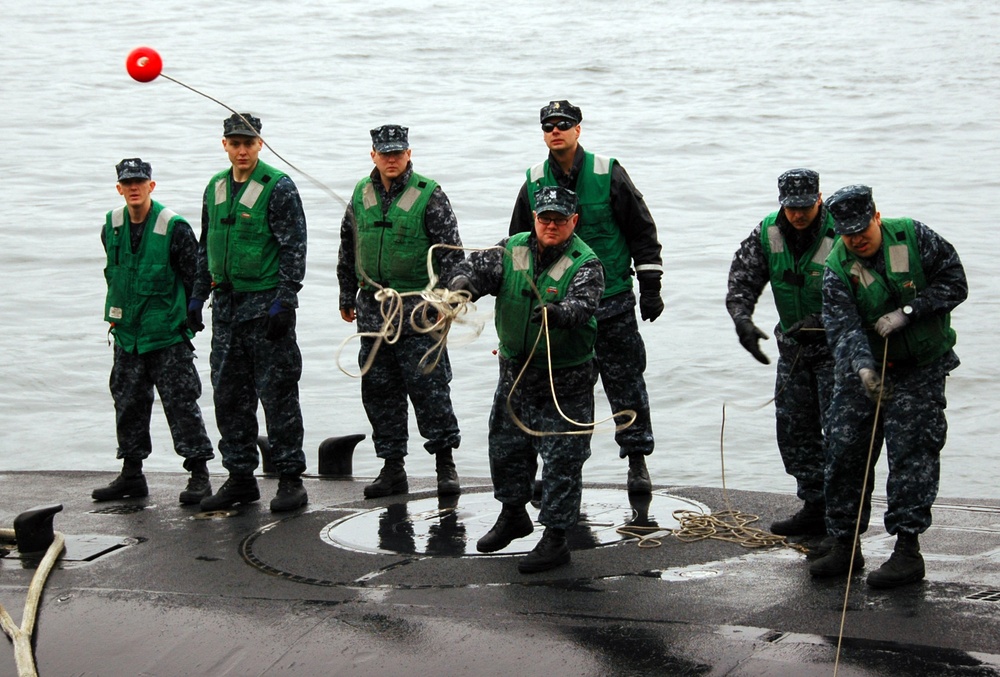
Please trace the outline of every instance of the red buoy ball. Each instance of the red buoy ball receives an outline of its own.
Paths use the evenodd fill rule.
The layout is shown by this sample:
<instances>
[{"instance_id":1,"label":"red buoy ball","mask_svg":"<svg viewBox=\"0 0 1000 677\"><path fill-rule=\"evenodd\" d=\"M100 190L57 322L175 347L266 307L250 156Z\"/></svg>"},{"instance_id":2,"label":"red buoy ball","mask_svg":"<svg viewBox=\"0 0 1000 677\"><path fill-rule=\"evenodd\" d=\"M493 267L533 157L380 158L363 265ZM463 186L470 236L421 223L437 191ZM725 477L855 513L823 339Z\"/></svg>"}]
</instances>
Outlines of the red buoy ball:
<instances>
[{"instance_id":1,"label":"red buoy ball","mask_svg":"<svg viewBox=\"0 0 1000 677\"><path fill-rule=\"evenodd\" d=\"M162 60L157 51L150 47L142 46L136 48L130 52L126 60L127 71L132 78L140 82L147 82L151 81L160 75L162 70Z\"/></svg>"}]
</instances>

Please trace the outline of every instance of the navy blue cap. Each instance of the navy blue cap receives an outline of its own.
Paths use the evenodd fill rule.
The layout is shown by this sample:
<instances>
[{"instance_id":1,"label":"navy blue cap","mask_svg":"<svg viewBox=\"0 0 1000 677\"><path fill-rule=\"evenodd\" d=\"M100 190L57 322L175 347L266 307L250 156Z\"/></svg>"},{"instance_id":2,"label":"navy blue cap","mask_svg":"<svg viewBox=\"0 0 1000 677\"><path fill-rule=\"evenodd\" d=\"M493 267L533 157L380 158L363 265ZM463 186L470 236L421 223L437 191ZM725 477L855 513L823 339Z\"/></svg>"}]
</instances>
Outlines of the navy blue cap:
<instances>
[{"instance_id":1,"label":"navy blue cap","mask_svg":"<svg viewBox=\"0 0 1000 677\"><path fill-rule=\"evenodd\" d=\"M409 148L408 137L408 128L400 125L384 125L370 131L374 150L379 153L388 153L401 151Z\"/></svg>"},{"instance_id":2,"label":"navy blue cap","mask_svg":"<svg viewBox=\"0 0 1000 677\"><path fill-rule=\"evenodd\" d=\"M556 212L568 216L577 213L577 195L573 190L559 186L550 186L539 189L534 195L535 203L535 213L540 214L544 212Z\"/></svg>"},{"instance_id":3,"label":"navy blue cap","mask_svg":"<svg viewBox=\"0 0 1000 677\"><path fill-rule=\"evenodd\" d=\"M121 160L116 166L118 181L132 179L138 179L151 180L151 165L143 161L139 158L130 158Z\"/></svg>"},{"instance_id":4,"label":"navy blue cap","mask_svg":"<svg viewBox=\"0 0 1000 677\"><path fill-rule=\"evenodd\" d=\"M802 168L788 170L778 177L779 202L782 206L794 208L805 208L814 206L819 198L819 174L813 170Z\"/></svg>"},{"instance_id":5,"label":"navy blue cap","mask_svg":"<svg viewBox=\"0 0 1000 677\"><path fill-rule=\"evenodd\" d=\"M872 194L872 189L864 185L857 184L843 187L828 199L825 204L834 221L834 231L840 235L850 235L862 232L868 228L876 210Z\"/></svg>"},{"instance_id":6,"label":"navy blue cap","mask_svg":"<svg viewBox=\"0 0 1000 677\"><path fill-rule=\"evenodd\" d=\"M261 120L249 113L236 114L235 113L224 121L224 137L235 136L243 136L258 137L262 127Z\"/></svg>"},{"instance_id":7,"label":"navy blue cap","mask_svg":"<svg viewBox=\"0 0 1000 677\"><path fill-rule=\"evenodd\" d=\"M550 101L548 105L544 106L540 109L540 122L544 123L546 120L556 118L564 118L579 124L582 120L582 113L580 109L566 100L558 100L556 101Z\"/></svg>"}]
</instances>

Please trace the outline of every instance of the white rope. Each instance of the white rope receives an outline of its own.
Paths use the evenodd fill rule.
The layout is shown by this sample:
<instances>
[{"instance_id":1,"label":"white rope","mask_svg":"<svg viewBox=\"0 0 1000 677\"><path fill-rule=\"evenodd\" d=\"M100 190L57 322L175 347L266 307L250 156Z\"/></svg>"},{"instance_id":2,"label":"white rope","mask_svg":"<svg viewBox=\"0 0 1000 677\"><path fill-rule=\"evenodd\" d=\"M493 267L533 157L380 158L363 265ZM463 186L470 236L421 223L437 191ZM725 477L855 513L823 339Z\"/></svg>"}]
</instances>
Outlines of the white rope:
<instances>
[{"instance_id":1,"label":"white rope","mask_svg":"<svg viewBox=\"0 0 1000 677\"><path fill-rule=\"evenodd\" d=\"M551 351L548 321L548 309L542 305L542 327L531 350L531 357L525 361L508 394L506 401L506 407L509 415L517 427L527 434L540 437L547 436L593 434L598 426L619 416L629 416L628 422L616 426L615 431L622 430L632 425L637 417L637 413L633 410L626 409L615 413L599 421L589 423L577 422L564 413L559 403L555 388L553 370L551 360ZM511 401L517 386L536 354L537 347L544 334L546 342L546 357L550 388L553 403L561 417L569 423L583 429L579 430L559 431L536 431L526 426L515 414ZM537 296L537 291L532 282L532 286Z\"/></svg>"},{"instance_id":2,"label":"white rope","mask_svg":"<svg viewBox=\"0 0 1000 677\"><path fill-rule=\"evenodd\" d=\"M833 676L837 677L839 673L839 662L842 645L844 627L846 623L846 616L857 548L859 547L860 527L867 495L867 486L869 475L872 470L871 464L884 394L888 351L888 337L885 338L881 369L881 386L877 400L865 469L862 479L861 491L850 556L850 560L844 594L844 599L841 613L835 657Z\"/></svg>"},{"instance_id":3,"label":"white rope","mask_svg":"<svg viewBox=\"0 0 1000 677\"><path fill-rule=\"evenodd\" d=\"M22 620L22 625L18 627L4 607L0 603L0 625L13 642L15 653L15 661L18 671L18 677L38 677L31 645L41 594L48 576L56 561L63 551L65 540L61 532L54 532L54 539L34 574L27 593ZM11 529L0 529L0 540L15 540L15 532Z\"/></svg>"},{"instance_id":4,"label":"white rope","mask_svg":"<svg viewBox=\"0 0 1000 677\"><path fill-rule=\"evenodd\" d=\"M447 249L469 251L485 251L496 247L480 249L466 248L454 245L436 244L430 247L427 254L427 266L429 281L424 290L410 292L399 292L394 289L380 285L372 279L362 270L362 277L372 286L376 288L374 295L380 306L382 325L378 331L354 333L343 340L335 354L337 366L344 373L353 378L360 378L368 372L382 343L395 344L404 333L404 298L420 296L422 301L415 306L409 318L410 327L419 334L431 334L436 340L419 362L425 374L436 368L446 347L451 325L456 322L465 323L464 316L475 309L470 293L464 290L454 291L442 288L435 288L439 279L433 267L433 254L435 249ZM353 339L374 338L374 343L365 362L358 373L351 373L342 365L340 357L345 346ZM473 338L477 337L483 329L481 322L472 322L474 329ZM356 257L356 267L360 265Z\"/></svg>"},{"instance_id":5,"label":"white rope","mask_svg":"<svg viewBox=\"0 0 1000 677\"><path fill-rule=\"evenodd\" d=\"M439 280L433 264L434 249L447 249L465 251L479 251L500 250L506 255L510 255L506 248L498 246L474 248L436 243L429 248L427 256L428 283L424 290L413 292L400 292L380 285L369 277L360 267L359 258L355 256L355 264L365 281L377 288L374 298L380 302L382 326L378 332L359 332L347 337L339 346L335 355L338 368L351 378L359 378L368 372L382 343L395 344L403 334L403 310L405 297L420 296L422 300L413 310L409 319L411 328L418 333L433 335L435 343L418 362L426 374L436 367L447 345L451 326L455 323L470 323L463 317L475 309L470 293L464 290L455 291L436 287ZM507 410L516 426L529 435L542 436L592 434L599 425L626 415L629 421L616 425L615 431L624 430L635 422L638 413L627 408L598 421L588 423L578 422L568 417L562 410L556 395L553 374L547 310L543 305L542 327L531 350L532 357L525 361L508 394L506 404ZM567 431L536 431L523 424L513 411L511 397L534 356L543 334L545 336L547 365L552 399L561 417L569 423L583 429ZM351 340L365 338L374 338L374 343L360 372L355 374L345 369L341 363L340 356L344 348ZM483 322L474 322L475 330L471 340L479 336L483 328ZM542 300L533 280L527 278L536 299Z\"/></svg>"}]
</instances>

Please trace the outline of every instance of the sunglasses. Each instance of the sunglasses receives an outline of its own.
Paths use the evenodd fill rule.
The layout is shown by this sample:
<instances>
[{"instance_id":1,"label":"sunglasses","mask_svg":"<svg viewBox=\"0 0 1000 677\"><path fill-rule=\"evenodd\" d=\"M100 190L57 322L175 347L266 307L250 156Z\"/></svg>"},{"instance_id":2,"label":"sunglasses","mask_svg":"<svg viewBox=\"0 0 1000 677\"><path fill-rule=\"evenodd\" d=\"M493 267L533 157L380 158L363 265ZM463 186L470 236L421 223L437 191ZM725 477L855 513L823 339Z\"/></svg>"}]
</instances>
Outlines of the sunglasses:
<instances>
[{"instance_id":1,"label":"sunglasses","mask_svg":"<svg viewBox=\"0 0 1000 677\"><path fill-rule=\"evenodd\" d=\"M570 217L557 217L553 218L542 216L538 216L537 219L541 225L546 226L554 224L558 227L563 227L570 221Z\"/></svg>"},{"instance_id":2,"label":"sunglasses","mask_svg":"<svg viewBox=\"0 0 1000 677\"><path fill-rule=\"evenodd\" d=\"M566 119L563 119L555 123L547 122L541 124L543 132L548 133L552 132L556 128L562 131L566 131L576 126L574 121Z\"/></svg>"}]
</instances>

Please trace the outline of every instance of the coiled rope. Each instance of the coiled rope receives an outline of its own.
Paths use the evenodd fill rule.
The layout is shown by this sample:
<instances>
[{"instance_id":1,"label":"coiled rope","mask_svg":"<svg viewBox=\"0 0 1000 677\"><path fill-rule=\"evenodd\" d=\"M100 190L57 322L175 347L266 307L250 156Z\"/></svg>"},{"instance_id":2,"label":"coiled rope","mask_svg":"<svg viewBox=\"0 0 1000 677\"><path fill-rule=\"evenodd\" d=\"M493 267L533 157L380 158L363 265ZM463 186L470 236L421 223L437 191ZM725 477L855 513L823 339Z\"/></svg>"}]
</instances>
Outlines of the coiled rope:
<instances>
[{"instance_id":1,"label":"coiled rope","mask_svg":"<svg viewBox=\"0 0 1000 677\"><path fill-rule=\"evenodd\" d=\"M434 249L470 251L501 250L506 256L511 254L503 247L470 248L436 243L429 248L427 256L428 284L423 290L412 292L400 292L375 282L362 268L356 252L355 264L363 279L375 289L375 299L379 302L383 325L377 332L359 332L347 337L336 350L336 359L339 370L353 378L359 378L368 372L381 345L396 343L404 333L404 298L419 296L421 300L410 313L409 325L417 333L431 335L436 341L418 361L424 373L429 373L437 366L447 346L449 333L454 323L471 323L464 317L475 308L470 292L463 290L454 291L436 286L439 280L433 265ZM627 415L628 421L616 425L615 432L631 426L637 418L636 412L628 409L613 413L609 417L593 422L578 422L567 416L559 404L554 382L547 309L542 305L542 327L532 347L531 356L522 366L507 396L506 409L516 426L525 433L534 436L546 436L592 434L602 424ZM566 431L537 431L526 426L513 411L511 400L523 376L537 353L538 344L545 336L547 366L552 399L560 416L578 429ZM344 348L350 341L366 337L374 339L369 355L357 374L351 373L342 366L340 356ZM521 271L528 281L535 298L541 301L541 294L526 272ZM474 322L475 330L471 340L479 336L484 326L481 322Z\"/></svg>"},{"instance_id":2,"label":"coiled rope","mask_svg":"<svg viewBox=\"0 0 1000 677\"><path fill-rule=\"evenodd\" d=\"M31 643L41 595L48 576L58 558L63 552L65 540L63 534L57 531L54 534L54 539L33 575L26 598L21 627L17 626L5 608L0 603L0 625L13 642L18 677L37 677L37 673ZM0 529L0 540L11 541L17 540L13 529Z\"/></svg>"},{"instance_id":3,"label":"coiled rope","mask_svg":"<svg viewBox=\"0 0 1000 677\"><path fill-rule=\"evenodd\" d=\"M789 542L786 537L774 534L766 530L749 526L760 520L759 516L732 509L726 481L724 441L727 403L723 403L719 445L722 488L726 510L707 514L690 510L675 510L672 514L679 524L678 529L665 529L659 526L624 525L616 529L617 534L638 539L638 547L660 547L665 532L686 544L708 539L726 541L751 549L782 546L806 553L809 549L800 544ZM762 404L750 408L758 410L771 404L787 385L787 379L774 396ZM789 377L793 371L801 354L801 345L789 369Z\"/></svg>"}]
</instances>

